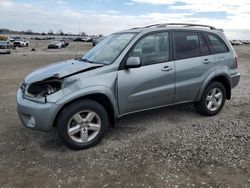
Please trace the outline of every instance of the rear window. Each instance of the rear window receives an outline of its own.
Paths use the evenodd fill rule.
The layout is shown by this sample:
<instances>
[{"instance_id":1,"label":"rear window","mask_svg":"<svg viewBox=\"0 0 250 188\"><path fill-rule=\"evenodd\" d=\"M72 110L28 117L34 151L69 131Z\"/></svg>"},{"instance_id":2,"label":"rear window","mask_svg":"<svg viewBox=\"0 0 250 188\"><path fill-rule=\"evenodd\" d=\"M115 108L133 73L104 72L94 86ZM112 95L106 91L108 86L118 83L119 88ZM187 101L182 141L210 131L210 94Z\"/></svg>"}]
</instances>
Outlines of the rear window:
<instances>
[{"instance_id":1,"label":"rear window","mask_svg":"<svg viewBox=\"0 0 250 188\"><path fill-rule=\"evenodd\" d=\"M208 33L206 33L206 35L208 39L212 49L213 53L217 54L218 53L225 53L229 51L228 47L226 45L222 39L218 36L214 34Z\"/></svg>"},{"instance_id":2,"label":"rear window","mask_svg":"<svg viewBox=\"0 0 250 188\"><path fill-rule=\"evenodd\" d=\"M175 31L173 32L174 44L174 50L175 58L176 60L180 59L196 57L200 55L200 48L199 35L197 32L181 31Z\"/></svg>"}]
</instances>

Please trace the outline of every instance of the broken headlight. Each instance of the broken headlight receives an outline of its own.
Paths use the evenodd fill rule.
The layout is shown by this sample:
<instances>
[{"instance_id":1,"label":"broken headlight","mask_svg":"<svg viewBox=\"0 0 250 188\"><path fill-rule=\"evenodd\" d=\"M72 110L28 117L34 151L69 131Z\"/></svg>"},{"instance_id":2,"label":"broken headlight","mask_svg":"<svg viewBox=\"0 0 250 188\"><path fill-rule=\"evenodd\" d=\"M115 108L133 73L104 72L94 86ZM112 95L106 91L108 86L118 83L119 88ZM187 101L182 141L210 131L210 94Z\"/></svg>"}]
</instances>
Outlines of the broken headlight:
<instances>
[{"instance_id":1,"label":"broken headlight","mask_svg":"<svg viewBox=\"0 0 250 188\"><path fill-rule=\"evenodd\" d=\"M60 90L62 84L60 80L50 80L46 81L36 82L27 86L26 90L25 95L31 97L44 97L48 95L50 95Z\"/></svg>"}]
</instances>

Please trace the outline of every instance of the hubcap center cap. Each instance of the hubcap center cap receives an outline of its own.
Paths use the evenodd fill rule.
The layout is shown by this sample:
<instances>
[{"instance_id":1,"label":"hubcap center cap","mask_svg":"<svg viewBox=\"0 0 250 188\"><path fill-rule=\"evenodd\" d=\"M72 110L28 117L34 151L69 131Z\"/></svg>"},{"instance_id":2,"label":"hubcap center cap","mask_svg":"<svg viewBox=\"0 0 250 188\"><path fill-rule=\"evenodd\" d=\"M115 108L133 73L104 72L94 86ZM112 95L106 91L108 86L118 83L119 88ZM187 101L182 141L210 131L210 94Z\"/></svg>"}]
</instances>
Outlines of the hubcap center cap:
<instances>
[{"instance_id":1,"label":"hubcap center cap","mask_svg":"<svg viewBox=\"0 0 250 188\"><path fill-rule=\"evenodd\" d=\"M88 128L90 123L89 121L83 121L80 123L80 127L84 129Z\"/></svg>"}]
</instances>

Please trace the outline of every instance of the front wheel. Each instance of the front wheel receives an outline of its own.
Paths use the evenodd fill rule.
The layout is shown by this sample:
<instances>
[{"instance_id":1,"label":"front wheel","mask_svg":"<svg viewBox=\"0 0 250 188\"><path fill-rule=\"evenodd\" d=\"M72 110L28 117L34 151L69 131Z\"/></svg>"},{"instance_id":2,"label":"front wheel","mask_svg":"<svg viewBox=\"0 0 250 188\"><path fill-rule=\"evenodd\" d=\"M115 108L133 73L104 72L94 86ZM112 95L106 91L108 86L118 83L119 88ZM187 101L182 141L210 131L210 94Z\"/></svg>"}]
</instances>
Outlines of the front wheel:
<instances>
[{"instance_id":1,"label":"front wheel","mask_svg":"<svg viewBox=\"0 0 250 188\"><path fill-rule=\"evenodd\" d=\"M96 102L92 100L81 100L83 101L78 101L70 105L65 107L59 115L57 122L57 128L59 137L62 142L67 146L72 149L80 150L88 148L93 146L100 142L106 131L108 127L108 116L103 106Z\"/></svg>"},{"instance_id":2,"label":"front wheel","mask_svg":"<svg viewBox=\"0 0 250 188\"><path fill-rule=\"evenodd\" d=\"M198 112L204 115L211 116L215 115L219 113L223 107L226 99L226 91L224 85L219 82L213 82L209 85L208 85L203 94L201 99L197 104L197 108Z\"/></svg>"}]
</instances>

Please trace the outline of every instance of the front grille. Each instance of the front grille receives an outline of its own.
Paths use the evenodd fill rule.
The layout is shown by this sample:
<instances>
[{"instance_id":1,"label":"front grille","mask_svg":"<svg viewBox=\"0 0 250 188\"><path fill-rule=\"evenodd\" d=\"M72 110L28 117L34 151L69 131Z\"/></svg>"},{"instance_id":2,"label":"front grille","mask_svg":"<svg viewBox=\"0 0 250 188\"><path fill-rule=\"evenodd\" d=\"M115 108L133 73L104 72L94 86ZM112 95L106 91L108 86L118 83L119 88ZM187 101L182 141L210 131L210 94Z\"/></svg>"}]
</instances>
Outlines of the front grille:
<instances>
[{"instance_id":1,"label":"front grille","mask_svg":"<svg viewBox=\"0 0 250 188\"><path fill-rule=\"evenodd\" d=\"M27 84L26 84L23 82L20 87L21 90L24 95L25 93L25 92Z\"/></svg>"}]
</instances>

